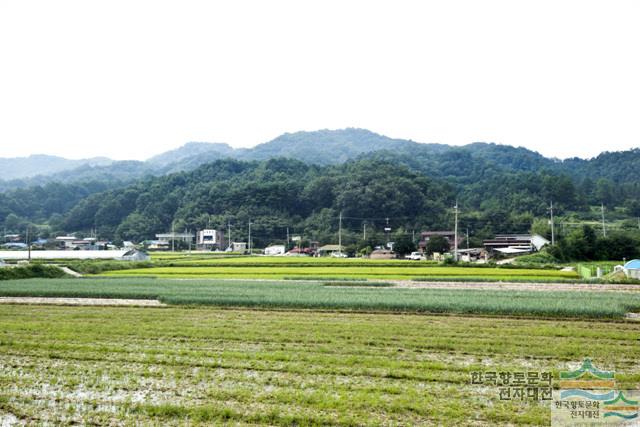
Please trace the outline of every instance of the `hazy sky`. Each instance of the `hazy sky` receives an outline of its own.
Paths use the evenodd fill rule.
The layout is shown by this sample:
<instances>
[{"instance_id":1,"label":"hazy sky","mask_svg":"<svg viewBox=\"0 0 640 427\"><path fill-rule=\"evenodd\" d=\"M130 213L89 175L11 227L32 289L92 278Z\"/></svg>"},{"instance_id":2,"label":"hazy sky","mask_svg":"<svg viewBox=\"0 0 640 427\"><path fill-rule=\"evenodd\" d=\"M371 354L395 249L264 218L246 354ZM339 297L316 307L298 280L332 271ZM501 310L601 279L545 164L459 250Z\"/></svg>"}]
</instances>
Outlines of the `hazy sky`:
<instances>
[{"instance_id":1,"label":"hazy sky","mask_svg":"<svg viewBox=\"0 0 640 427\"><path fill-rule=\"evenodd\" d=\"M0 0L0 158L43 152L75 158L99 155L141 159L190 141L226 142L234 146L253 146L287 132L328 128L363 127L392 137L460 145L480 140L528 147L551 157L591 156L605 150L629 149L640 145L640 1L512 1L240 1L58 1Z\"/></svg>"}]
</instances>

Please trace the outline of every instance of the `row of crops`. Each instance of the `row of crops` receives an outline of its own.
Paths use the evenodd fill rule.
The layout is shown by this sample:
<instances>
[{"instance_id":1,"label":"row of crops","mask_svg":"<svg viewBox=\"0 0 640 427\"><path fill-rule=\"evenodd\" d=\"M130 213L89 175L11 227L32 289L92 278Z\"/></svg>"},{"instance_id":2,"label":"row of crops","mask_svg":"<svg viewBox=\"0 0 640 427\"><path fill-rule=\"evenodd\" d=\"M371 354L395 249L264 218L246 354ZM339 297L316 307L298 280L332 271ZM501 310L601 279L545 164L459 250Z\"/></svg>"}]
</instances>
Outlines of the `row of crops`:
<instances>
[{"instance_id":1,"label":"row of crops","mask_svg":"<svg viewBox=\"0 0 640 427\"><path fill-rule=\"evenodd\" d=\"M596 292L585 293L554 291L506 291L431 289L413 289L385 287L340 286L336 287L324 286L322 282L201 280L177 280L142 278L114 278L110 279L61 279L4 281L0 287L0 296L75 297L157 299L168 304L207 305L238 307L366 310L383 311L507 315L594 318L623 318L628 311L640 311L640 293Z\"/></svg>"}]
</instances>

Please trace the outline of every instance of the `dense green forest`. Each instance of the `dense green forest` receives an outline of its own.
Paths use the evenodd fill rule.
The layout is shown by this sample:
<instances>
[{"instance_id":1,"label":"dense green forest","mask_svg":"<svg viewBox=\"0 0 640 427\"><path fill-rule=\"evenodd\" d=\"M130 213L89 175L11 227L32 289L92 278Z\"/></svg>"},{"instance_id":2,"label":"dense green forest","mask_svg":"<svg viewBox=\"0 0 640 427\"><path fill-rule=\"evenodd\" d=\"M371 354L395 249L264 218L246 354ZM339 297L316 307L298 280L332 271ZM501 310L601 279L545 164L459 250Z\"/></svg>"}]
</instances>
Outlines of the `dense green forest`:
<instances>
[{"instance_id":1,"label":"dense green forest","mask_svg":"<svg viewBox=\"0 0 640 427\"><path fill-rule=\"evenodd\" d=\"M631 237L638 233L640 212L640 150L621 153L604 153L592 160L572 159L561 161L546 158L527 149L481 143L458 147L394 140L362 130L353 130L289 134L250 150L234 150L223 144L212 144L213 152L204 144L192 144L144 162L115 162L110 165L85 166L79 170L60 172L47 178L32 178L24 187L0 192L0 224L6 232L22 232L29 225L39 237L75 232L81 235L95 229L102 238L141 241L171 229L193 231L207 227L230 229L234 240L247 238L248 224L252 221L254 245L259 246L284 240L287 233L323 243L335 243L339 213L343 215L344 241L349 244L370 245L386 240L383 229L389 223L394 241L416 240L420 231L453 228L452 208L457 201L461 209L460 226L463 234L469 233L469 244L474 247L493 234L535 231L548 236L551 232L547 222L549 202L553 199L557 221L557 236L561 240L590 222L597 231L603 204L611 236L621 233ZM274 156L303 157L304 147L313 147L306 161ZM224 156L266 158L262 160L229 159ZM337 161L326 161L333 149Z\"/></svg>"}]
</instances>

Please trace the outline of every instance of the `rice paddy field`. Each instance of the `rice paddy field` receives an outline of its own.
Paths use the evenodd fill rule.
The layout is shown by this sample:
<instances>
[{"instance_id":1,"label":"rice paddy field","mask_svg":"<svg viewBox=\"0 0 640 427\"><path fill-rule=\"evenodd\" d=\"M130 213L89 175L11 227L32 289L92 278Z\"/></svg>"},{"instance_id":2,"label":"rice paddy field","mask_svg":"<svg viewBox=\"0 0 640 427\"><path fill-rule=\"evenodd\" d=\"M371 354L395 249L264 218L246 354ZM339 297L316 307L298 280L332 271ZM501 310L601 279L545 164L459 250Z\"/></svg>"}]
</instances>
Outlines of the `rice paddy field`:
<instances>
[{"instance_id":1,"label":"rice paddy field","mask_svg":"<svg viewBox=\"0 0 640 427\"><path fill-rule=\"evenodd\" d=\"M586 354L599 366L616 371L616 379L623 388L640 387L638 359L640 322L558 321L527 319L328 312L271 311L212 308L188 308L75 307L0 305L0 413L5 423L15 420L34 425L333 425L337 426L428 425L546 425L550 424L549 402L499 400L497 387L471 384L470 377L473 371L551 371L556 378L560 369L575 368Z\"/></svg>"},{"instance_id":2,"label":"rice paddy field","mask_svg":"<svg viewBox=\"0 0 640 427\"><path fill-rule=\"evenodd\" d=\"M498 385L471 383L476 372L551 372L556 380L561 370L576 369L587 356L600 368L615 371L619 388L640 389L640 322L628 314L640 312L640 286L606 287L581 291L578 284L562 286L551 282L574 281L573 272L545 269L454 267L425 262L183 255L163 253L146 268L107 271L100 277L0 280L0 420L2 425L220 425L317 426L550 425L550 402L532 399L501 400ZM433 279L471 281L462 288L401 287L393 278ZM511 284L509 290L500 290L500 284L473 289L475 280L532 280L546 283L528 291L524 283ZM130 306L45 305L62 297L80 301L112 301Z\"/></svg>"},{"instance_id":3,"label":"rice paddy field","mask_svg":"<svg viewBox=\"0 0 640 427\"><path fill-rule=\"evenodd\" d=\"M297 257L246 257L176 254L154 254L153 263L146 268L125 269L101 272L101 276L124 276L128 277L147 276L171 278L223 278L282 279L290 277L301 278L346 278L382 280L389 279L431 278L435 280L447 280L460 278L505 281L515 280L532 281L563 281L578 280L580 276L574 271L561 271L556 269L506 268L476 266L443 266L433 262L421 261L352 259Z\"/></svg>"}]
</instances>

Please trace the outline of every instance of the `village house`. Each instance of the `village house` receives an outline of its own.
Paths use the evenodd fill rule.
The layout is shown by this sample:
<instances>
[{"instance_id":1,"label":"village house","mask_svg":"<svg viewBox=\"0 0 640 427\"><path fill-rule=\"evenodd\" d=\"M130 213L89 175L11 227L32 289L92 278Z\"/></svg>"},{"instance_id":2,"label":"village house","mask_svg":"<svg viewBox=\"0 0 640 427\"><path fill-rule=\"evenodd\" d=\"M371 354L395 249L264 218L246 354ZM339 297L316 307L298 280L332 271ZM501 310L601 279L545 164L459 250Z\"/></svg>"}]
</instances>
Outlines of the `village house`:
<instances>
[{"instance_id":1,"label":"village house","mask_svg":"<svg viewBox=\"0 0 640 427\"><path fill-rule=\"evenodd\" d=\"M425 231L420 234L421 238L418 244L418 246L421 252L425 252L426 247L431 238L438 236L439 237L443 237L449 244L450 248L454 248L455 236L455 231ZM458 246L460 246L464 239L464 238L460 233L458 236Z\"/></svg>"},{"instance_id":2,"label":"village house","mask_svg":"<svg viewBox=\"0 0 640 427\"><path fill-rule=\"evenodd\" d=\"M317 250L317 253L319 257L326 256L330 256L334 254L339 254L344 252L344 246L340 246L335 244L330 244L319 247Z\"/></svg>"},{"instance_id":3,"label":"village house","mask_svg":"<svg viewBox=\"0 0 640 427\"><path fill-rule=\"evenodd\" d=\"M223 232L218 230L212 229L204 229L197 232L196 247L201 250L208 250L221 249L223 248L224 236Z\"/></svg>"},{"instance_id":4,"label":"village house","mask_svg":"<svg viewBox=\"0 0 640 427\"><path fill-rule=\"evenodd\" d=\"M502 235L498 235L493 239L484 240L483 244L487 252L491 255L501 254L506 255L515 255L529 253L541 250L546 245L550 243L546 238L536 234L532 235L528 234L506 234Z\"/></svg>"},{"instance_id":5,"label":"village house","mask_svg":"<svg viewBox=\"0 0 640 427\"><path fill-rule=\"evenodd\" d=\"M270 245L264 249L264 255L271 256L275 256L284 255L286 251L285 245Z\"/></svg>"}]
</instances>

